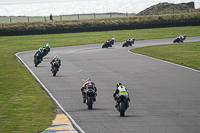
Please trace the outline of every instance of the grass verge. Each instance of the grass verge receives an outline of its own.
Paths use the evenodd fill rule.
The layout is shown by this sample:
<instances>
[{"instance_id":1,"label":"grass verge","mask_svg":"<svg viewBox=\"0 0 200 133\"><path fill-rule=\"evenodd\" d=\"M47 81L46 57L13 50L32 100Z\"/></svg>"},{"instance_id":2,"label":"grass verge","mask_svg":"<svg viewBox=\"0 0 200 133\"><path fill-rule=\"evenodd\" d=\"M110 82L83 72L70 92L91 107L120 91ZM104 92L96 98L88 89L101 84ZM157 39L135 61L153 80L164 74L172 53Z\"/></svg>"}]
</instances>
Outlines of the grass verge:
<instances>
[{"instance_id":1,"label":"grass verge","mask_svg":"<svg viewBox=\"0 0 200 133\"><path fill-rule=\"evenodd\" d=\"M11 132L19 133L35 133L43 130L51 124L51 120L54 119L55 115L52 111L55 107L53 103L40 86L22 64L15 60L15 53L28 50L37 49L43 46L48 42L51 47L56 47L78 45L88 44L103 43L110 38L115 37L117 42L125 41L128 38L134 37L138 40L150 39L167 38L175 37L181 34L187 34L187 36L200 36L200 26L190 26L188 27L160 28L154 29L132 30L113 31L99 32L73 33L63 34L59 34L37 35L0 37L0 75L0 126L1 124L0 133L13 133Z\"/></svg>"},{"instance_id":2,"label":"grass verge","mask_svg":"<svg viewBox=\"0 0 200 133\"><path fill-rule=\"evenodd\" d=\"M140 48L132 49L129 51L133 52L149 56L160 59L164 60L178 64L192 68L199 70L200 70L200 42L189 42L191 43L187 43L173 44L167 45L151 46Z\"/></svg>"}]
</instances>

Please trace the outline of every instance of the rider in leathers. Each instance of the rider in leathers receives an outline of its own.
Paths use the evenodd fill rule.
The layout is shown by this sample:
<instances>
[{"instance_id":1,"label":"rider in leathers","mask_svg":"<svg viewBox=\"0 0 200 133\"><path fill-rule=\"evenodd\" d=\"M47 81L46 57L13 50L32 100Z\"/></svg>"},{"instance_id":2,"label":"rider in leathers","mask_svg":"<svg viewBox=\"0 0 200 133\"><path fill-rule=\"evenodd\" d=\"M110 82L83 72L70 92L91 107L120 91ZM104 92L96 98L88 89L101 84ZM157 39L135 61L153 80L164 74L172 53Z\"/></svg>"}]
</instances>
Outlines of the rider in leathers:
<instances>
[{"instance_id":1,"label":"rider in leathers","mask_svg":"<svg viewBox=\"0 0 200 133\"><path fill-rule=\"evenodd\" d=\"M132 46L133 43L134 45L134 42L135 38L133 37L134 38L130 38L126 40L129 45Z\"/></svg>"},{"instance_id":2,"label":"rider in leathers","mask_svg":"<svg viewBox=\"0 0 200 133\"><path fill-rule=\"evenodd\" d=\"M49 51L50 53L50 46L48 42L43 48L42 47L43 51L44 51L48 54Z\"/></svg>"},{"instance_id":3,"label":"rider in leathers","mask_svg":"<svg viewBox=\"0 0 200 133\"><path fill-rule=\"evenodd\" d=\"M118 104L118 99L120 95L125 95L127 97L127 101L130 102L129 95L127 90L121 83L117 83L116 88L116 90L114 92L113 97L116 102L115 108L116 107L117 107L119 103Z\"/></svg>"},{"instance_id":4,"label":"rider in leathers","mask_svg":"<svg viewBox=\"0 0 200 133\"><path fill-rule=\"evenodd\" d=\"M58 61L59 66L58 70L58 72L61 65L61 60L56 56L54 56L53 60L50 62L51 66L51 72L53 68L53 63L56 61Z\"/></svg>"},{"instance_id":5,"label":"rider in leathers","mask_svg":"<svg viewBox=\"0 0 200 133\"><path fill-rule=\"evenodd\" d=\"M115 38L110 39L106 40L109 42L110 47L112 47L112 45L114 45Z\"/></svg>"},{"instance_id":6,"label":"rider in leathers","mask_svg":"<svg viewBox=\"0 0 200 133\"><path fill-rule=\"evenodd\" d=\"M85 82L81 88L81 90L83 98L83 103L87 102L86 101L86 92L85 91L90 88L94 90L95 92L95 96L93 100L96 101L97 92L96 94L97 90L97 88L94 82L89 78L88 78L86 82Z\"/></svg>"},{"instance_id":7,"label":"rider in leathers","mask_svg":"<svg viewBox=\"0 0 200 133\"><path fill-rule=\"evenodd\" d=\"M36 60L36 56L38 59L44 60L42 59L43 57L43 52L42 48L38 48L40 49L35 53L34 57L34 61ZM38 55L39 56L37 56L37 55Z\"/></svg>"},{"instance_id":8,"label":"rider in leathers","mask_svg":"<svg viewBox=\"0 0 200 133\"><path fill-rule=\"evenodd\" d=\"M177 38L179 38L181 42L184 42L182 41L186 39L186 34L182 35L181 35Z\"/></svg>"}]
</instances>

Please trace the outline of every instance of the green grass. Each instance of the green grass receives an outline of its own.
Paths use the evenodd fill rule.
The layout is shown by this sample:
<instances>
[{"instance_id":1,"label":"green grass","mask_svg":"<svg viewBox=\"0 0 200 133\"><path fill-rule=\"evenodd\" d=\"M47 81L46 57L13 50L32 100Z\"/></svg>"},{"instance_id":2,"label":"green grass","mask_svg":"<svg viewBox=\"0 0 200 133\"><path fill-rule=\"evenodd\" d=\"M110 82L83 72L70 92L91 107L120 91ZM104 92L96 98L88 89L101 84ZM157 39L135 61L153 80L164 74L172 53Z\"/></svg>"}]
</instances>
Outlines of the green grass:
<instances>
[{"instance_id":1,"label":"green grass","mask_svg":"<svg viewBox=\"0 0 200 133\"><path fill-rule=\"evenodd\" d=\"M129 51L142 54L156 58L168 61L185 66L196 69L200 70L200 42L192 42L188 43L183 43L166 45L152 46L145 47L141 48L132 49Z\"/></svg>"},{"instance_id":2,"label":"green grass","mask_svg":"<svg viewBox=\"0 0 200 133\"><path fill-rule=\"evenodd\" d=\"M8 36L0 37L0 75L0 123L1 127L0 129L0 133L35 133L41 131L45 129L51 124L51 120L54 119L55 115L53 111L55 108L54 104L27 70L26 68L15 59L15 53L28 50L37 49L43 46L48 42L51 47L56 47L87 44L104 43L108 39L115 37L117 42L125 41L128 38L134 37L138 40L150 39L165 38L174 38L181 34L187 34L187 36L200 36L200 26L190 26L188 27L164 28L136 30L111 31L101 32L72 33L62 34L35 35L21 36ZM189 43L183 43L183 45L189 45ZM191 58L188 54L189 60ZM199 48L197 45L197 50Z\"/></svg>"}]
</instances>

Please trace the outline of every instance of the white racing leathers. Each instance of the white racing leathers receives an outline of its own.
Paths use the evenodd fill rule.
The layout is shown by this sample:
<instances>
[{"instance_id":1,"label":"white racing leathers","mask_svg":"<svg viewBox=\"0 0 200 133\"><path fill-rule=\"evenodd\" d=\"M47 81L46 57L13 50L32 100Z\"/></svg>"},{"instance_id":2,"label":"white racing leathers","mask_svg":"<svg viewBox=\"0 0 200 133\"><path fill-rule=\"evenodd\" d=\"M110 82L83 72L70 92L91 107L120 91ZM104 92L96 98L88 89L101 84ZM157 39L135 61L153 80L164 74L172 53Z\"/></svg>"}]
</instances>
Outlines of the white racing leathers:
<instances>
[{"instance_id":1,"label":"white racing leathers","mask_svg":"<svg viewBox=\"0 0 200 133\"><path fill-rule=\"evenodd\" d=\"M128 99L129 97L128 93L125 87L124 86L120 86L118 87L119 93L118 95L119 97L123 95L125 97Z\"/></svg>"}]
</instances>

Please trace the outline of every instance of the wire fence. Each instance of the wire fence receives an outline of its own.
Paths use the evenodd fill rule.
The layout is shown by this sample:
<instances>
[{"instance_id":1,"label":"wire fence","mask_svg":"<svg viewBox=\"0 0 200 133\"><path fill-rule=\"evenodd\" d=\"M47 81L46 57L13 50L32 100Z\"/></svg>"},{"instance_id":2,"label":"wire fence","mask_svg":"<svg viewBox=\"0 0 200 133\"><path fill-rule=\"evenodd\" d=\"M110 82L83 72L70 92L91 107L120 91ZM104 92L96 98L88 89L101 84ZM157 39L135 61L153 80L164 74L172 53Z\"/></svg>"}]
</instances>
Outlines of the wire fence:
<instances>
[{"instance_id":1,"label":"wire fence","mask_svg":"<svg viewBox=\"0 0 200 133\"><path fill-rule=\"evenodd\" d=\"M90 19L102 18L119 17L123 17L132 16L135 14L121 13L108 13L104 14L82 14L68 15L52 16L52 19L55 20L73 20ZM35 22L50 21L50 16L17 16L19 17L12 16L6 17L8 16L0 16L0 23L8 23L25 22Z\"/></svg>"},{"instance_id":2,"label":"wire fence","mask_svg":"<svg viewBox=\"0 0 200 133\"><path fill-rule=\"evenodd\" d=\"M52 16L52 20L74 20L91 19L105 18L118 17L127 17L134 16L137 14L131 13L100 13L98 14L80 14L68 15ZM8 23L25 22L38 22L51 21L50 16L0 16L0 23ZM177 10L165 11L157 12L153 12L146 14L140 14L143 15L156 15L173 14L190 13L200 12L200 9L188 9L186 10L181 10L183 11Z\"/></svg>"}]
</instances>

